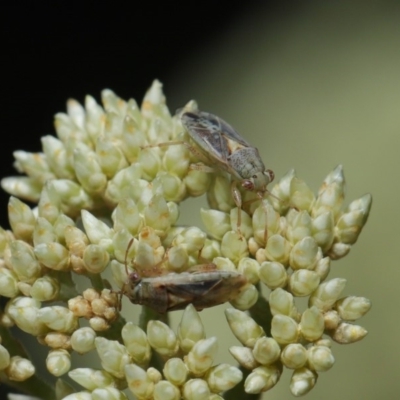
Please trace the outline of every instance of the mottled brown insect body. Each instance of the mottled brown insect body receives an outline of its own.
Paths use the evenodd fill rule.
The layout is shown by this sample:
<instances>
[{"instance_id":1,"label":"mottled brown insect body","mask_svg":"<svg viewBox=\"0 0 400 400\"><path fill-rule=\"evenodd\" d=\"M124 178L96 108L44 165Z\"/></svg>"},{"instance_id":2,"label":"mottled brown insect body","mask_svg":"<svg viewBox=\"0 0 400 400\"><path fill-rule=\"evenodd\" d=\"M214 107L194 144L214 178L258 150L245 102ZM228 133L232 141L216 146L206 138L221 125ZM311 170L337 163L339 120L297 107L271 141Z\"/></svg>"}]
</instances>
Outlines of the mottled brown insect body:
<instances>
[{"instance_id":1,"label":"mottled brown insect body","mask_svg":"<svg viewBox=\"0 0 400 400\"><path fill-rule=\"evenodd\" d=\"M252 146L237 133L234 128L220 118L210 113L199 111L186 111L181 114L181 121L192 139L200 149L205 157L218 168L228 173L233 177L232 186L232 195L236 205L240 210L242 206L242 202L240 193L236 186L236 182L239 182L242 187L247 190L256 192L258 197L262 200L264 194L267 190L267 185L274 180L274 175L273 171L266 169L257 149ZM237 227L240 232L241 221L240 212L239 210Z\"/></svg>"},{"instance_id":2,"label":"mottled brown insect body","mask_svg":"<svg viewBox=\"0 0 400 400\"><path fill-rule=\"evenodd\" d=\"M198 311L221 304L234 299L244 288L248 283L245 277L238 272L213 269L201 273L201 265L200 268L199 272L170 273L166 275L141 279L136 272L129 275L129 280L125 286L124 292L132 303L147 306L160 313L177 310L184 309L188 304L192 304ZM216 268L214 264L210 264L214 268Z\"/></svg>"}]
</instances>

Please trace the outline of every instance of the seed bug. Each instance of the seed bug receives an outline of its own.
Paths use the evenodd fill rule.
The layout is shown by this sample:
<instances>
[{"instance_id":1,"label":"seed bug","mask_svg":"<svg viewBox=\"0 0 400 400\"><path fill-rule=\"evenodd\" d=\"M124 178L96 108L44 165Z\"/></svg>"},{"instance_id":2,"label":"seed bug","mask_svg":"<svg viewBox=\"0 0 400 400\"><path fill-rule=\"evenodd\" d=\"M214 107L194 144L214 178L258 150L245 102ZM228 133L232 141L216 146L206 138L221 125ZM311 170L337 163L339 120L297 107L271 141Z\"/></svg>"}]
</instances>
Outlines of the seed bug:
<instances>
[{"instance_id":1,"label":"seed bug","mask_svg":"<svg viewBox=\"0 0 400 400\"><path fill-rule=\"evenodd\" d=\"M231 192L238 210L237 228L240 234L242 200L240 192L236 186L238 182L244 189L255 192L261 201L267 189L267 185L274 180L274 175L273 171L266 169L261 159L257 148L250 145L247 141L242 138L236 130L222 119L210 113L199 111L183 111L180 117L183 125L188 132L191 138L200 149L205 157L218 168L226 172L232 176ZM267 235L267 229L266 228L264 238L266 241Z\"/></svg>"},{"instance_id":2,"label":"seed bug","mask_svg":"<svg viewBox=\"0 0 400 400\"><path fill-rule=\"evenodd\" d=\"M233 271L217 270L216 265L212 263L199 265L191 268L190 272L174 273L168 273L161 275L142 277L138 271L128 273L127 268L126 259L125 264L127 275L127 280L122 289L122 294L126 295L132 303L146 306L151 308L161 314L171 311L183 309L189 304L192 304L198 311L221 304L236 298L239 293L247 286L248 282L246 278L240 273ZM160 273L160 269L156 267L150 269L150 274ZM126 251L126 256L132 242L131 240Z\"/></svg>"}]
</instances>

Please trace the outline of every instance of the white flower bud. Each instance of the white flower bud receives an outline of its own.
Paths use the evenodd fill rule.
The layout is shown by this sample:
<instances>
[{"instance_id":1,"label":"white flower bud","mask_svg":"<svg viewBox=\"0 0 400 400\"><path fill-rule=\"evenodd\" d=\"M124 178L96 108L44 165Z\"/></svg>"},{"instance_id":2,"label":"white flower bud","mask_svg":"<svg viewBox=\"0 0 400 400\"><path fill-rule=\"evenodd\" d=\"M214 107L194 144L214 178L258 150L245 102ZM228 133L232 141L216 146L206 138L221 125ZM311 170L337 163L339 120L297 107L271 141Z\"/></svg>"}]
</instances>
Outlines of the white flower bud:
<instances>
[{"instance_id":1,"label":"white flower bud","mask_svg":"<svg viewBox=\"0 0 400 400\"><path fill-rule=\"evenodd\" d=\"M276 341L281 344L287 344L296 342L298 340L299 332L299 328L296 322L291 318L285 315L275 315L272 320L271 325L271 334Z\"/></svg>"},{"instance_id":2,"label":"white flower bud","mask_svg":"<svg viewBox=\"0 0 400 400\"><path fill-rule=\"evenodd\" d=\"M268 237L279 233L280 229L280 216L268 202L264 201L257 208L254 212L252 217L253 231L253 235L256 241L261 244L265 245L265 230L267 230ZM267 223L265 222L267 219Z\"/></svg>"},{"instance_id":3,"label":"white flower bud","mask_svg":"<svg viewBox=\"0 0 400 400\"><path fill-rule=\"evenodd\" d=\"M107 386L115 386L115 379L112 375L105 371L100 370L96 370L89 368L76 368L68 373L69 377L73 380L78 383L86 389L92 391L97 388L103 388Z\"/></svg>"},{"instance_id":4,"label":"white flower bud","mask_svg":"<svg viewBox=\"0 0 400 400\"><path fill-rule=\"evenodd\" d=\"M301 269L313 270L315 267L318 260L319 249L317 243L312 237L309 236L304 238L295 244L290 253L290 265L294 270Z\"/></svg>"},{"instance_id":5,"label":"white flower bud","mask_svg":"<svg viewBox=\"0 0 400 400\"><path fill-rule=\"evenodd\" d=\"M306 364L307 360L307 351L304 346L299 343L293 343L286 346L282 351L281 357L281 361L285 367L292 369L297 369L302 367Z\"/></svg>"},{"instance_id":6,"label":"white flower bud","mask_svg":"<svg viewBox=\"0 0 400 400\"><path fill-rule=\"evenodd\" d=\"M278 360L281 352L280 346L275 339L267 337L260 337L256 342L252 352L257 362L264 365L269 365L273 363Z\"/></svg>"},{"instance_id":7,"label":"white flower bud","mask_svg":"<svg viewBox=\"0 0 400 400\"><path fill-rule=\"evenodd\" d=\"M179 344L176 336L174 332L165 324L159 321L152 321L154 320L148 322L147 329L147 333L148 341L151 347L161 355L169 357L173 357L178 352L179 348Z\"/></svg>"},{"instance_id":8,"label":"white flower bud","mask_svg":"<svg viewBox=\"0 0 400 400\"><path fill-rule=\"evenodd\" d=\"M141 399L149 399L152 397L154 389L154 383L147 375L145 370L134 364L127 364L124 369L126 378L129 388L135 396Z\"/></svg>"},{"instance_id":9,"label":"white flower bud","mask_svg":"<svg viewBox=\"0 0 400 400\"><path fill-rule=\"evenodd\" d=\"M243 258L249 256L248 248L247 247L247 243L241 236L237 231L228 231L224 236L221 243L221 252L223 257L229 258L232 262L236 264Z\"/></svg>"},{"instance_id":10,"label":"white flower bud","mask_svg":"<svg viewBox=\"0 0 400 400\"><path fill-rule=\"evenodd\" d=\"M84 327L76 330L72 333L71 339L71 345L72 349L78 353L83 354L88 352L95 348L94 342L96 337L96 333L92 328L88 327Z\"/></svg>"},{"instance_id":11,"label":"white flower bud","mask_svg":"<svg viewBox=\"0 0 400 400\"><path fill-rule=\"evenodd\" d=\"M30 291L30 295L35 299L39 301L48 301L56 299L59 293L60 286L58 280L47 275L45 275L34 282L32 286Z\"/></svg>"},{"instance_id":12,"label":"white flower bud","mask_svg":"<svg viewBox=\"0 0 400 400\"><path fill-rule=\"evenodd\" d=\"M101 364L104 370L110 373L114 376L118 378L124 378L124 369L127 364L131 362L131 360L126 348L122 345L116 341L112 341L98 336L95 340L96 349L101 360Z\"/></svg>"},{"instance_id":13,"label":"white flower bud","mask_svg":"<svg viewBox=\"0 0 400 400\"><path fill-rule=\"evenodd\" d=\"M99 388L95 389L92 393L92 400L126 400L128 399L126 395L124 393L117 389L113 387L106 387L104 388Z\"/></svg>"},{"instance_id":14,"label":"white flower bud","mask_svg":"<svg viewBox=\"0 0 400 400\"><path fill-rule=\"evenodd\" d=\"M67 249L61 244L56 242L50 243L43 243L39 244L34 248L34 252L39 262L51 269L64 271L68 270L70 266L70 262L69 253Z\"/></svg>"},{"instance_id":15,"label":"white flower bud","mask_svg":"<svg viewBox=\"0 0 400 400\"><path fill-rule=\"evenodd\" d=\"M260 365L259 364L256 360L253 354L251 349L247 347L237 346L230 346L229 350L231 354L240 365L245 368L250 370L255 368Z\"/></svg>"},{"instance_id":16,"label":"white flower bud","mask_svg":"<svg viewBox=\"0 0 400 400\"><path fill-rule=\"evenodd\" d=\"M124 344L133 361L140 366L145 366L149 362L151 355L151 349L147 339L146 333L139 327L131 322L127 322L123 327L121 333Z\"/></svg>"},{"instance_id":17,"label":"white flower bud","mask_svg":"<svg viewBox=\"0 0 400 400\"><path fill-rule=\"evenodd\" d=\"M183 398L185 400L208 400L211 393L206 381L199 379L191 379L185 383L182 390Z\"/></svg>"},{"instance_id":18,"label":"white flower bud","mask_svg":"<svg viewBox=\"0 0 400 400\"><path fill-rule=\"evenodd\" d=\"M12 298L16 297L19 292L18 285L18 280L17 276L14 271L11 270L7 268L0 266L0 295L6 297Z\"/></svg>"},{"instance_id":19,"label":"white flower bud","mask_svg":"<svg viewBox=\"0 0 400 400\"><path fill-rule=\"evenodd\" d=\"M78 321L76 316L68 308L61 306L51 306L49 307L45 307L40 309L37 316L39 321L48 326L52 330L59 332L71 332L76 329L78 325Z\"/></svg>"},{"instance_id":20,"label":"white flower bud","mask_svg":"<svg viewBox=\"0 0 400 400\"><path fill-rule=\"evenodd\" d=\"M363 327L356 325L350 324L343 322L333 331L332 335L332 339L338 343L343 344L347 344L356 342L362 339L366 336L368 332Z\"/></svg>"},{"instance_id":21,"label":"white flower bud","mask_svg":"<svg viewBox=\"0 0 400 400\"><path fill-rule=\"evenodd\" d=\"M333 365L335 361L334 357L330 348L323 346L312 346L307 350L308 360L308 364L309 368L317 372L323 372L329 370Z\"/></svg>"},{"instance_id":22,"label":"white flower bud","mask_svg":"<svg viewBox=\"0 0 400 400\"><path fill-rule=\"evenodd\" d=\"M118 204L116 208L113 213L114 229L118 231L124 228L128 230L131 235L135 235L139 232L142 227L144 223L143 216L139 212L138 208L136 204L132 199L128 198L123 198Z\"/></svg>"},{"instance_id":23,"label":"white flower bud","mask_svg":"<svg viewBox=\"0 0 400 400\"><path fill-rule=\"evenodd\" d=\"M245 257L239 261L238 267L238 271L245 276L248 281L253 284L257 284L259 280L259 271L260 267L259 263L255 260L251 258L247 257Z\"/></svg>"},{"instance_id":24,"label":"white flower bud","mask_svg":"<svg viewBox=\"0 0 400 400\"><path fill-rule=\"evenodd\" d=\"M290 390L293 395L297 397L305 394L309 392L315 385L317 378L317 374L307 368L304 367L299 369L295 370L292 376L290 384Z\"/></svg>"},{"instance_id":25,"label":"white flower bud","mask_svg":"<svg viewBox=\"0 0 400 400\"><path fill-rule=\"evenodd\" d=\"M239 293L237 297L230 301L231 304L236 308L243 311L250 309L253 305L257 302L259 293L257 289L254 285L250 284L249 284Z\"/></svg>"},{"instance_id":26,"label":"white flower bud","mask_svg":"<svg viewBox=\"0 0 400 400\"><path fill-rule=\"evenodd\" d=\"M218 210L201 208L201 217L207 231L214 239L221 240L226 233L231 230L230 216L226 213Z\"/></svg>"},{"instance_id":27,"label":"white flower bud","mask_svg":"<svg viewBox=\"0 0 400 400\"><path fill-rule=\"evenodd\" d=\"M169 382L165 380L162 380L155 384L154 389L153 396L154 400L179 400L181 399L181 395L179 390L176 386Z\"/></svg>"},{"instance_id":28,"label":"white flower bud","mask_svg":"<svg viewBox=\"0 0 400 400\"><path fill-rule=\"evenodd\" d=\"M82 209L81 213L82 221L87 235L89 239L92 244L99 244L104 247L111 243L112 235L112 230L103 222L87 211Z\"/></svg>"},{"instance_id":29,"label":"white flower bud","mask_svg":"<svg viewBox=\"0 0 400 400\"><path fill-rule=\"evenodd\" d=\"M241 223L240 227L241 233L242 234L244 238L249 239L253 234L252 224L252 220L250 216L244 211L235 207L230 210L230 229L232 230L236 230L238 221L239 211L241 214ZM265 230L265 225L264 228Z\"/></svg>"},{"instance_id":30,"label":"white flower bud","mask_svg":"<svg viewBox=\"0 0 400 400\"><path fill-rule=\"evenodd\" d=\"M31 361L27 359L23 358L19 356L13 356L10 360L9 364L4 372L9 380L13 381L22 382L28 379L35 374L35 368Z\"/></svg>"},{"instance_id":31,"label":"white flower bud","mask_svg":"<svg viewBox=\"0 0 400 400\"><path fill-rule=\"evenodd\" d=\"M187 367L185 363L179 358L170 358L165 364L163 369L163 373L166 379L176 386L180 387L179 386L183 385L187 378L189 372Z\"/></svg>"},{"instance_id":32,"label":"white flower bud","mask_svg":"<svg viewBox=\"0 0 400 400\"><path fill-rule=\"evenodd\" d=\"M91 393L86 391L80 391L82 392L78 392L70 394L63 398L62 400L93 400Z\"/></svg>"},{"instance_id":33,"label":"white flower bud","mask_svg":"<svg viewBox=\"0 0 400 400\"><path fill-rule=\"evenodd\" d=\"M371 303L370 300L364 297L349 296L341 299L336 302L335 306L341 318L348 321L354 321L360 318L368 312L371 307Z\"/></svg>"},{"instance_id":34,"label":"white flower bud","mask_svg":"<svg viewBox=\"0 0 400 400\"><path fill-rule=\"evenodd\" d=\"M278 234L269 236L265 250L265 254L268 260L278 262L284 265L288 265L291 250L291 246L289 242L285 238Z\"/></svg>"},{"instance_id":35,"label":"white flower bud","mask_svg":"<svg viewBox=\"0 0 400 400\"><path fill-rule=\"evenodd\" d=\"M347 280L339 278L335 278L321 284L309 298L309 306L314 305L323 311L327 311L333 306L340 296L345 286Z\"/></svg>"},{"instance_id":36,"label":"white flower bud","mask_svg":"<svg viewBox=\"0 0 400 400\"><path fill-rule=\"evenodd\" d=\"M70 340L70 336L66 334L54 332L50 332L43 339L47 346L54 349L62 349L69 350L71 347Z\"/></svg>"},{"instance_id":37,"label":"white flower bud","mask_svg":"<svg viewBox=\"0 0 400 400\"><path fill-rule=\"evenodd\" d=\"M159 232L162 234L169 229L170 225L169 214L169 209L166 201L162 195L154 195L149 203L143 211L144 216L146 225L152 227L157 233Z\"/></svg>"},{"instance_id":38,"label":"white flower bud","mask_svg":"<svg viewBox=\"0 0 400 400\"><path fill-rule=\"evenodd\" d=\"M25 282L29 283L33 283L36 279L40 277L42 269L38 261L35 256L34 252L31 246L24 242L19 240L14 240L9 245L11 256L9 260L10 264L10 268L17 274L19 280Z\"/></svg>"},{"instance_id":39,"label":"white flower bud","mask_svg":"<svg viewBox=\"0 0 400 400\"><path fill-rule=\"evenodd\" d=\"M330 248L333 242L334 238L334 221L333 214L330 210L326 212L319 215L319 216L312 220L312 236L315 240L317 244L324 252Z\"/></svg>"},{"instance_id":40,"label":"white flower bud","mask_svg":"<svg viewBox=\"0 0 400 400\"><path fill-rule=\"evenodd\" d=\"M179 324L177 333L179 341L179 345L183 352L187 354L199 340L206 339L205 331L199 315L192 304L189 304L186 308L182 316L181 322Z\"/></svg>"},{"instance_id":41,"label":"white flower bud","mask_svg":"<svg viewBox=\"0 0 400 400\"><path fill-rule=\"evenodd\" d=\"M48 330L47 326L42 322L38 318L40 302L28 297L18 297L11 300L8 304L7 313L13 320L20 329L32 335L37 336L45 334Z\"/></svg>"},{"instance_id":42,"label":"white flower bud","mask_svg":"<svg viewBox=\"0 0 400 400\"><path fill-rule=\"evenodd\" d=\"M103 272L107 266L110 258L108 252L102 247L98 245L90 244L85 248L83 256L83 260L85 267L88 272L97 274Z\"/></svg>"},{"instance_id":43,"label":"white flower bud","mask_svg":"<svg viewBox=\"0 0 400 400\"><path fill-rule=\"evenodd\" d=\"M185 358L185 362L188 368L192 374L196 376L200 376L204 374L211 366L216 355L217 350L218 346L216 337L210 337L212 338L203 339L199 341L194 345L192 349Z\"/></svg>"},{"instance_id":44,"label":"white flower bud","mask_svg":"<svg viewBox=\"0 0 400 400\"><path fill-rule=\"evenodd\" d=\"M263 366L255 368L248 376L245 381L244 386L245 392L251 394L256 394L267 391L277 384L279 380L281 373L280 369L275 365L270 365L268 366Z\"/></svg>"},{"instance_id":45,"label":"white flower bud","mask_svg":"<svg viewBox=\"0 0 400 400\"><path fill-rule=\"evenodd\" d=\"M206 376L206 380L211 391L215 393L218 393L229 390L238 384L242 380L243 376L242 372L236 367L232 366L228 364L220 364L213 367L208 371Z\"/></svg>"},{"instance_id":46,"label":"white flower bud","mask_svg":"<svg viewBox=\"0 0 400 400\"><path fill-rule=\"evenodd\" d=\"M300 329L303 337L307 340L311 342L315 341L321 337L324 331L325 326L324 321L324 317L321 312L317 307L313 306L310 308L305 310L302 315L300 325Z\"/></svg>"},{"instance_id":47,"label":"white flower bud","mask_svg":"<svg viewBox=\"0 0 400 400\"><path fill-rule=\"evenodd\" d=\"M58 377L66 373L70 370L71 364L71 357L68 351L60 349L61 350L54 350L50 351L46 359L46 366L48 371L53 375Z\"/></svg>"},{"instance_id":48,"label":"white flower bud","mask_svg":"<svg viewBox=\"0 0 400 400\"><path fill-rule=\"evenodd\" d=\"M41 243L53 242L57 242L57 237L55 233L54 234L53 226L48 220L42 217L38 217L38 218L34 227L33 235L32 236L33 242L35 246Z\"/></svg>"},{"instance_id":49,"label":"white flower bud","mask_svg":"<svg viewBox=\"0 0 400 400\"><path fill-rule=\"evenodd\" d=\"M316 290L320 282L320 276L314 271L307 270L303 269L299 269L301 270L294 271L291 275L289 279L289 286L290 290L293 294L295 296L301 297L308 296L315 290Z\"/></svg>"},{"instance_id":50,"label":"white flower bud","mask_svg":"<svg viewBox=\"0 0 400 400\"><path fill-rule=\"evenodd\" d=\"M30 207L15 197L11 196L9 200L8 207L8 212L9 222L12 230L16 238L25 241L30 241L33 233L36 220L34 215Z\"/></svg>"},{"instance_id":51,"label":"white flower bud","mask_svg":"<svg viewBox=\"0 0 400 400\"><path fill-rule=\"evenodd\" d=\"M277 288L271 292L269 298L270 308L272 315L276 315L280 314L290 316L296 316L297 312L292 294L281 288Z\"/></svg>"},{"instance_id":52,"label":"white flower bud","mask_svg":"<svg viewBox=\"0 0 400 400\"><path fill-rule=\"evenodd\" d=\"M304 210L308 211L311 207L314 202L315 197L312 191L305 182L294 176L290 182L290 200L289 200L291 207L292 207L298 210Z\"/></svg>"},{"instance_id":53,"label":"white flower bud","mask_svg":"<svg viewBox=\"0 0 400 400\"><path fill-rule=\"evenodd\" d=\"M1 371L8 367L10 363L10 355L8 351L4 346L0 344L0 371Z\"/></svg>"},{"instance_id":54,"label":"white flower bud","mask_svg":"<svg viewBox=\"0 0 400 400\"><path fill-rule=\"evenodd\" d=\"M236 337L241 343L247 347L253 348L256 342L260 337L265 336L263 329L250 317L246 313L232 308L225 309L225 314L229 325L232 331Z\"/></svg>"},{"instance_id":55,"label":"white flower bud","mask_svg":"<svg viewBox=\"0 0 400 400\"><path fill-rule=\"evenodd\" d=\"M259 272L259 277L261 281L271 289L281 288L286 286L288 279L288 275L285 268L281 263L275 262L263 262L260 267Z\"/></svg>"},{"instance_id":56,"label":"white flower bud","mask_svg":"<svg viewBox=\"0 0 400 400\"><path fill-rule=\"evenodd\" d=\"M293 209L290 211L293 215L289 220L288 230L287 228L286 236L290 243L294 245L299 241L307 237L311 236L311 217L307 211L302 211L298 212Z\"/></svg>"}]
</instances>

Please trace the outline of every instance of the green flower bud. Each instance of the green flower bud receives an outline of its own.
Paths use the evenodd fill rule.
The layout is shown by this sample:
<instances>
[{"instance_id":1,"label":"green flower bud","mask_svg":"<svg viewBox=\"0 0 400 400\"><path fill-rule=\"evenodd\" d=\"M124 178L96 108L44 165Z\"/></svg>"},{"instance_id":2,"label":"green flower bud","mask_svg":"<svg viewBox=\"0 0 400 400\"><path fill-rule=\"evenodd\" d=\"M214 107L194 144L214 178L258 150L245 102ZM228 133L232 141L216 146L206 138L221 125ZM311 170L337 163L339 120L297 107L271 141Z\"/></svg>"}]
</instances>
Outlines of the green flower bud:
<instances>
[{"instance_id":1,"label":"green flower bud","mask_svg":"<svg viewBox=\"0 0 400 400\"><path fill-rule=\"evenodd\" d=\"M31 283L39 277L42 271L42 269L38 261L35 256L33 249L28 244L20 240L16 240L11 242L9 246L10 250L11 256L9 260L10 267L17 275L19 280L24 282Z\"/></svg>"},{"instance_id":2,"label":"green flower bud","mask_svg":"<svg viewBox=\"0 0 400 400\"><path fill-rule=\"evenodd\" d=\"M312 236L315 240L317 244L324 252L328 250L331 246L333 242L334 238L334 221L333 214L330 210L326 212L319 215L319 216L312 220Z\"/></svg>"},{"instance_id":3,"label":"green flower bud","mask_svg":"<svg viewBox=\"0 0 400 400\"><path fill-rule=\"evenodd\" d=\"M271 292L269 298L270 308L272 315L276 315L280 314L294 317L297 315L297 311L292 294L280 288L277 288Z\"/></svg>"},{"instance_id":4,"label":"green flower bud","mask_svg":"<svg viewBox=\"0 0 400 400\"><path fill-rule=\"evenodd\" d=\"M315 268L316 264L321 257L319 248L315 240L311 237L306 237L301 240L295 244L291 251L290 256L290 264L291 268L295 270L300 269L305 269L312 270Z\"/></svg>"},{"instance_id":5,"label":"green flower bud","mask_svg":"<svg viewBox=\"0 0 400 400\"><path fill-rule=\"evenodd\" d=\"M291 212L293 215L290 220L286 234L287 239L289 240L291 244L295 244L301 240L311 235L311 217L307 211L296 212L296 211L292 209Z\"/></svg>"},{"instance_id":6,"label":"green flower bud","mask_svg":"<svg viewBox=\"0 0 400 400\"><path fill-rule=\"evenodd\" d=\"M18 285L18 278L15 272L7 268L0 266L0 295L6 297L13 298L17 296L19 292Z\"/></svg>"}]
</instances>

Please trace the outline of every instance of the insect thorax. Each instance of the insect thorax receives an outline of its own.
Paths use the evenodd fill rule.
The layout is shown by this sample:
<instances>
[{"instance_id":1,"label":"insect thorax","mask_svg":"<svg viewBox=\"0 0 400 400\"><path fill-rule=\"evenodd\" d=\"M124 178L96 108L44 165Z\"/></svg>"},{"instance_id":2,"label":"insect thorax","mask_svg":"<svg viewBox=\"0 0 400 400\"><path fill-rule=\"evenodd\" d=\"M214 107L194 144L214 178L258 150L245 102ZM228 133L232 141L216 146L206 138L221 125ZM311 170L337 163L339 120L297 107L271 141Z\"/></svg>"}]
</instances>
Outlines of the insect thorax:
<instances>
[{"instance_id":1,"label":"insect thorax","mask_svg":"<svg viewBox=\"0 0 400 400\"><path fill-rule=\"evenodd\" d=\"M251 181L254 185L254 190L265 190L265 188L270 181L269 176L264 174L266 168L261 160L257 148L247 147L236 151L230 155L229 162L236 174L236 179L247 179Z\"/></svg>"}]
</instances>

